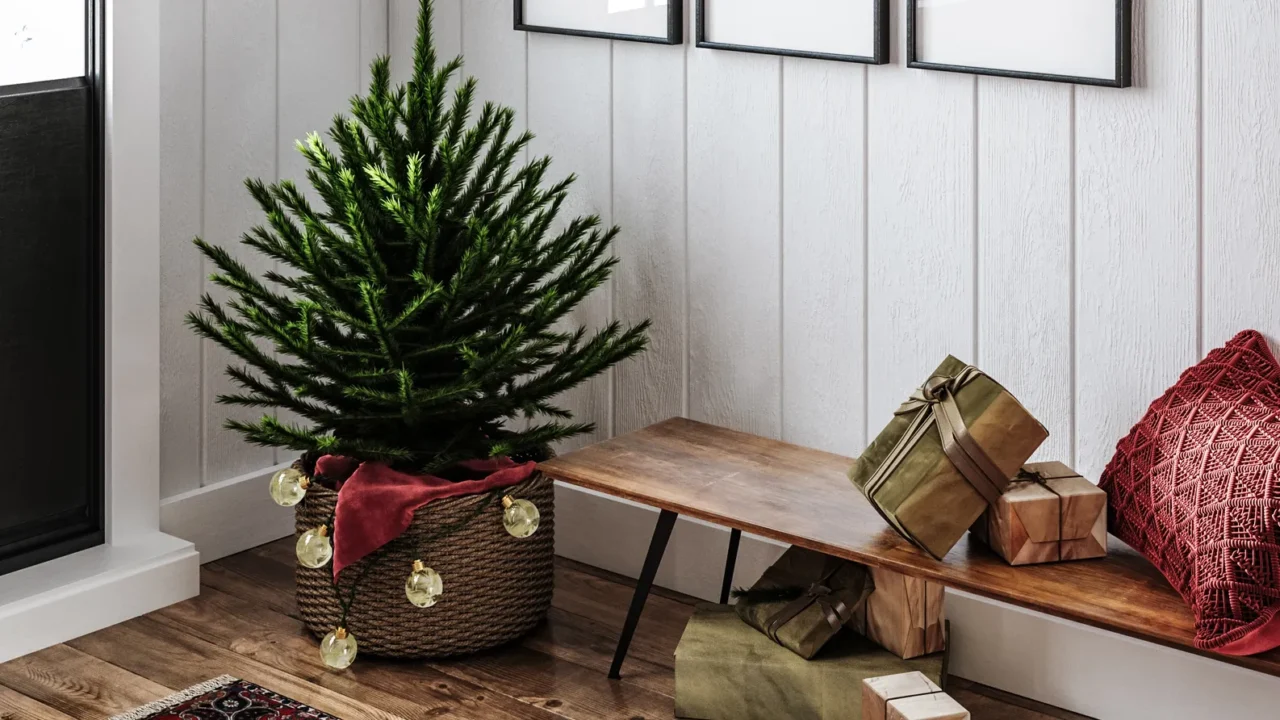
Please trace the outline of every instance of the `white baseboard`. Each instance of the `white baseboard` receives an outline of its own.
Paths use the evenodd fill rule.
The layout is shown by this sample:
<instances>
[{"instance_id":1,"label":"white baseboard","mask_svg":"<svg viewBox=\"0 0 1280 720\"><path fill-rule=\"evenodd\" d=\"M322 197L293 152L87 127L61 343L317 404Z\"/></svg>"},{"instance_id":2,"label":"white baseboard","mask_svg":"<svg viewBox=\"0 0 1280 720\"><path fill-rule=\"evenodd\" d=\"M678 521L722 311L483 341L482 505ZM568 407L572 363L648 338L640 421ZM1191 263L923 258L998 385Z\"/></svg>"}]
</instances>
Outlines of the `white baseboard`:
<instances>
[{"instance_id":1,"label":"white baseboard","mask_svg":"<svg viewBox=\"0 0 1280 720\"><path fill-rule=\"evenodd\" d=\"M1174 650L960 592L948 591L947 612L952 628L951 670L958 676L1102 720L1133 720L1139 718L1194 720L1209 717L1275 720L1280 679L1181 651ZM572 486L556 484L556 551L563 556L633 578L639 573L658 514L656 510ZM677 523L655 584L706 600L718 600L729 533L726 529L682 517ZM743 535L734 586L752 584L786 547L760 537Z\"/></svg>"},{"instance_id":2,"label":"white baseboard","mask_svg":"<svg viewBox=\"0 0 1280 720\"><path fill-rule=\"evenodd\" d=\"M162 531L184 539L194 544L200 553L203 562L209 562L294 534L294 510L275 505L268 493L268 482L271 475L280 468L287 467L285 463L181 494L161 501L160 526Z\"/></svg>"},{"instance_id":3,"label":"white baseboard","mask_svg":"<svg viewBox=\"0 0 1280 720\"><path fill-rule=\"evenodd\" d=\"M156 532L125 545L102 545L0 577L0 663L101 629L195 596L199 593L199 556L194 547L186 541Z\"/></svg>"}]
</instances>

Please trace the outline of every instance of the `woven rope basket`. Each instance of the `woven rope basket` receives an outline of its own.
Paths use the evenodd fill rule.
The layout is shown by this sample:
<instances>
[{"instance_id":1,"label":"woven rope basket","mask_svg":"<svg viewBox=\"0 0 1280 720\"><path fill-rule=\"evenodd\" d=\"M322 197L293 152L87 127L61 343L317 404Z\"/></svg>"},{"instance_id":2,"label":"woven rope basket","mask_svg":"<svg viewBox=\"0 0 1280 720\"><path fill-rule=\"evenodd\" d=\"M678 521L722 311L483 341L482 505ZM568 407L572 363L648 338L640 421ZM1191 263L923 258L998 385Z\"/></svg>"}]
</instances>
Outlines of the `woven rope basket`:
<instances>
[{"instance_id":1,"label":"woven rope basket","mask_svg":"<svg viewBox=\"0 0 1280 720\"><path fill-rule=\"evenodd\" d=\"M537 626L550 608L553 587L554 533L553 481L538 472L527 481L502 491L494 498L487 494L434 501L420 510L406 532L381 550L342 570L338 587L333 586L331 563L314 570L297 565L297 602L302 619L314 634L322 637L338 626L341 616L341 601L346 599L355 579L363 573L344 625L358 640L360 654L401 659L441 658L479 652L519 638ZM338 493L314 484L295 510L297 536L331 520ZM436 606L418 609L406 599L405 584L416 558L440 574L444 591ZM501 495L532 501L540 510L540 528L530 537L518 540L504 531ZM470 518L474 518L447 537L431 540L432 534Z\"/></svg>"}]
</instances>

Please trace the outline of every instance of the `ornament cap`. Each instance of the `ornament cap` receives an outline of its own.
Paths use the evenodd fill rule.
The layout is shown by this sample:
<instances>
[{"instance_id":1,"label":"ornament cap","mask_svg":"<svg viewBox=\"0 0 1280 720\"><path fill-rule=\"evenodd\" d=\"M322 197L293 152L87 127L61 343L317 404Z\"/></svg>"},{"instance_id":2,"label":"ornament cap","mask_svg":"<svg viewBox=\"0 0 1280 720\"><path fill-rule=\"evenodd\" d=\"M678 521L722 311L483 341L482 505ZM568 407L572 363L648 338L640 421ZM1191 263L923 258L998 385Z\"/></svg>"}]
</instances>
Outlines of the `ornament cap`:
<instances>
[{"instance_id":1,"label":"ornament cap","mask_svg":"<svg viewBox=\"0 0 1280 720\"><path fill-rule=\"evenodd\" d=\"M343 627L340 626L335 629L334 634L335 638L339 640L345 639L348 635L348 631Z\"/></svg>"},{"instance_id":2,"label":"ornament cap","mask_svg":"<svg viewBox=\"0 0 1280 720\"><path fill-rule=\"evenodd\" d=\"M503 497L502 502L504 509L508 509L513 505L514 501L511 496L508 495Z\"/></svg>"},{"instance_id":3,"label":"ornament cap","mask_svg":"<svg viewBox=\"0 0 1280 720\"><path fill-rule=\"evenodd\" d=\"M316 530L317 534L322 537L328 536L329 530L328 526L321 524Z\"/></svg>"},{"instance_id":4,"label":"ornament cap","mask_svg":"<svg viewBox=\"0 0 1280 720\"><path fill-rule=\"evenodd\" d=\"M413 573L419 573L424 572L426 568L424 562L420 559L418 559L413 562L412 569Z\"/></svg>"}]
</instances>

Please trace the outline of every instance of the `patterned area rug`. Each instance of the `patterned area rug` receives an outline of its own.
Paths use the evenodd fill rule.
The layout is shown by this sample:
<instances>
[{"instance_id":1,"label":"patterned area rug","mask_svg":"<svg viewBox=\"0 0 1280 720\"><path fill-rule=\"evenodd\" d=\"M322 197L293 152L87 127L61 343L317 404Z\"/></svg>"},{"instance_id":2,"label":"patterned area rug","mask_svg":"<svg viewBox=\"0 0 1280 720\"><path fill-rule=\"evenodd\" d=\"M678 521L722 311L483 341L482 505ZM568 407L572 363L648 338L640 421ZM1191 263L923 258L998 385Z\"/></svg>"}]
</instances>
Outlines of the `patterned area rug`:
<instances>
[{"instance_id":1,"label":"patterned area rug","mask_svg":"<svg viewBox=\"0 0 1280 720\"><path fill-rule=\"evenodd\" d=\"M230 676L222 676L111 719L116 720L341 720L335 717L256 685Z\"/></svg>"}]
</instances>

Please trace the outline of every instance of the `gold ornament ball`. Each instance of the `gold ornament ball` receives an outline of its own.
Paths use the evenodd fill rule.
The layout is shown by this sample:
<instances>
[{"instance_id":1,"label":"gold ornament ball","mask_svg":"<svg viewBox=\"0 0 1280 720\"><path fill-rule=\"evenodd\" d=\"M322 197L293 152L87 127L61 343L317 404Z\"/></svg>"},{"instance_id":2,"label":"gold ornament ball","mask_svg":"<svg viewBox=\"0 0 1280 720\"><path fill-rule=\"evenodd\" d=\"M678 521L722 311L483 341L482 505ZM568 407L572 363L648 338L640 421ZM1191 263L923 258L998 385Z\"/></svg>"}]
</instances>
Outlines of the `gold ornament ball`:
<instances>
[{"instance_id":1,"label":"gold ornament ball","mask_svg":"<svg viewBox=\"0 0 1280 720\"><path fill-rule=\"evenodd\" d=\"M529 537L537 531L540 521L540 514L537 508L532 502L521 499L514 499L508 496L503 498L504 512L503 521L506 531L514 537L523 539Z\"/></svg>"},{"instance_id":2,"label":"gold ornament ball","mask_svg":"<svg viewBox=\"0 0 1280 720\"><path fill-rule=\"evenodd\" d=\"M328 528L323 525L306 532L298 539L296 546L296 552L299 563L308 568L314 569L319 568L328 563L332 556L332 547L328 534Z\"/></svg>"},{"instance_id":3,"label":"gold ornament ball","mask_svg":"<svg viewBox=\"0 0 1280 720\"><path fill-rule=\"evenodd\" d=\"M277 504L286 507L292 507L298 504L305 496L310 483L307 477L300 471L292 467L281 470L274 474L270 480L269 491L272 498Z\"/></svg>"},{"instance_id":4,"label":"gold ornament ball","mask_svg":"<svg viewBox=\"0 0 1280 720\"><path fill-rule=\"evenodd\" d=\"M414 605L420 608L428 608L437 604L443 592L443 585L441 576L431 568L425 567L421 560L414 561L412 572L406 581L405 588L406 597Z\"/></svg>"},{"instance_id":5,"label":"gold ornament ball","mask_svg":"<svg viewBox=\"0 0 1280 720\"><path fill-rule=\"evenodd\" d=\"M339 627L324 637L320 644L320 652L322 660L328 667L340 670L348 668L355 660L358 652L358 645L355 637L344 628Z\"/></svg>"}]
</instances>

